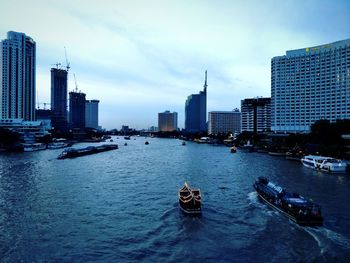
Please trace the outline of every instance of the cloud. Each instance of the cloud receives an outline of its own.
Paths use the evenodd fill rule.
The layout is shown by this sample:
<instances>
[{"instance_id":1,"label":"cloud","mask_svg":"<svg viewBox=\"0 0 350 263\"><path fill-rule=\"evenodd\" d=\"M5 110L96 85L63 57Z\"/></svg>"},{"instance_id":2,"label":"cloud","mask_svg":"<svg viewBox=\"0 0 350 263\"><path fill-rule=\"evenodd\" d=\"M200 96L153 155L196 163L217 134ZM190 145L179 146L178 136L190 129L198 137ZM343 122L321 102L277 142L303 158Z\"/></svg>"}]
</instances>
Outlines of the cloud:
<instances>
[{"instance_id":1,"label":"cloud","mask_svg":"<svg viewBox=\"0 0 350 263\"><path fill-rule=\"evenodd\" d=\"M23 31L37 41L37 81L38 97L40 101L50 102L50 67L57 62L65 63L63 46L67 46L68 58L72 67L69 76L69 90L75 87L72 72L76 74L79 88L87 94L87 98L100 100L100 124L107 128L120 128L122 124L144 128L157 124L157 113L167 109L179 112L179 124L183 126L184 105L187 96L202 89L204 78L204 71L208 69L208 110L229 110L240 105L240 100L249 97L270 95L270 62L272 57L286 54L286 50L322 44L350 37L350 4L346 1L298 1L225 1L128 1L68 1L38 0L34 2L14 0L2 2L0 34L5 39L7 30Z\"/></svg>"}]
</instances>

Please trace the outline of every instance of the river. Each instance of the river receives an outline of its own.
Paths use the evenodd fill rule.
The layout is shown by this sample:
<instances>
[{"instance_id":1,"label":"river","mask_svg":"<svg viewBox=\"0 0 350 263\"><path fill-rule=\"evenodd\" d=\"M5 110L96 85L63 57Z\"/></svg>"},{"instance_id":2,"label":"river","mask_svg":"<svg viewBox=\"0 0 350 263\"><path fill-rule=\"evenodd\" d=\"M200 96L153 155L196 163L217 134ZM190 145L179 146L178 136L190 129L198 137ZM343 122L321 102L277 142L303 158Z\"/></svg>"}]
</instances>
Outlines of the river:
<instances>
[{"instance_id":1,"label":"river","mask_svg":"<svg viewBox=\"0 0 350 263\"><path fill-rule=\"evenodd\" d=\"M27 153L0 153L0 262L84 262L88 261L107 262L251 262L345 262L350 256L350 175L334 175L315 171L304 167L299 163L260 153L251 153L240 151L232 155L226 147L192 143L182 146L180 140L134 137L129 142L115 136L113 141L120 146L117 150L71 159L60 160L56 159L62 149ZM259 200L251 185L258 176L264 176L293 192L297 192L309 198L321 206L325 221L323 227L300 227L281 214L273 210ZM185 216L178 208L178 190L186 180L191 186L200 187L202 194L202 217ZM73 147L82 147L90 144L78 144ZM146 139L151 144L145 145Z\"/></svg>"}]
</instances>

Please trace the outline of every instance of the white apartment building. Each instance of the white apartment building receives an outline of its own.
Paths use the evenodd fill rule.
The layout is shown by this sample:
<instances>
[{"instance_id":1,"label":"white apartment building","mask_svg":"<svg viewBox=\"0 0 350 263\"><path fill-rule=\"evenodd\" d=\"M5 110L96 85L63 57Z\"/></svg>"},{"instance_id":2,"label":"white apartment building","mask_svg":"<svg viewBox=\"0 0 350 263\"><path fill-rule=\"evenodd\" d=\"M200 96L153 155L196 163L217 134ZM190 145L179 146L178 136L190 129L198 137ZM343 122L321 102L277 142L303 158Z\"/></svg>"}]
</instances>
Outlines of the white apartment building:
<instances>
[{"instance_id":1,"label":"white apartment building","mask_svg":"<svg viewBox=\"0 0 350 263\"><path fill-rule=\"evenodd\" d=\"M241 130L243 131L260 132L267 131L271 130L271 98L266 98L259 97L255 98L250 98L241 100Z\"/></svg>"},{"instance_id":2,"label":"white apartment building","mask_svg":"<svg viewBox=\"0 0 350 263\"><path fill-rule=\"evenodd\" d=\"M208 113L208 133L210 134L227 133L240 133L241 131L241 112L237 109L233 111L212 111Z\"/></svg>"}]
</instances>

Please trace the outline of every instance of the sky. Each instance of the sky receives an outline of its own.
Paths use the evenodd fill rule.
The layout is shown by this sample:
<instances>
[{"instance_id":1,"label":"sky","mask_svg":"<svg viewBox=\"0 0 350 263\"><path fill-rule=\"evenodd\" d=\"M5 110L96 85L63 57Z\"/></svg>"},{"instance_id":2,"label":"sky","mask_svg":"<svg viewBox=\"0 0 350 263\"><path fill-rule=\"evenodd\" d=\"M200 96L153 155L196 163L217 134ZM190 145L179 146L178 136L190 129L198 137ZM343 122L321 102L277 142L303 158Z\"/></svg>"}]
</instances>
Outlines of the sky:
<instances>
[{"instance_id":1,"label":"sky","mask_svg":"<svg viewBox=\"0 0 350 263\"><path fill-rule=\"evenodd\" d=\"M87 0L0 0L0 39L5 39L8 31L22 32L33 38L37 45L36 91L40 109L44 107L43 103L50 103L50 69L56 62L66 66L64 47L66 47L68 59L71 67L69 72L68 91L75 89L74 73L76 77L78 89L85 93L87 99L99 99L99 124L105 129L120 128L123 124L138 129L157 126L159 112L167 110L178 112L178 123L180 128L184 127L185 102L188 96L203 89L205 70L208 70L208 88L207 111L229 111L239 107L242 99L260 96L269 97L271 93L270 67L271 57L284 55L287 50L314 46L350 38L350 0L219 0L215 1L197 0L186 1L182 0L101 0L97 1Z\"/></svg>"}]
</instances>

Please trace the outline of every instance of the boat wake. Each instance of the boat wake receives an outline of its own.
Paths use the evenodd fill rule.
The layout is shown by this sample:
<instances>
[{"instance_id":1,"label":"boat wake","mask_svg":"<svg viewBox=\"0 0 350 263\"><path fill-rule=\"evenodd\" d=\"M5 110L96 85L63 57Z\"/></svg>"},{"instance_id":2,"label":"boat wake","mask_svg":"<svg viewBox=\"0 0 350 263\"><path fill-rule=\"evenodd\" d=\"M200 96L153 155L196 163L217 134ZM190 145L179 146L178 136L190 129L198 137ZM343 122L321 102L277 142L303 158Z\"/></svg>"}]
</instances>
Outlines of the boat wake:
<instances>
[{"instance_id":1,"label":"boat wake","mask_svg":"<svg viewBox=\"0 0 350 263\"><path fill-rule=\"evenodd\" d=\"M313 237L317 243L321 251L321 254L323 254L328 250L329 246L333 244L340 248L347 250L350 249L350 239L336 232L331 230L324 227L317 228L309 227L300 227L299 225L299 228L304 230L305 231Z\"/></svg>"}]
</instances>

